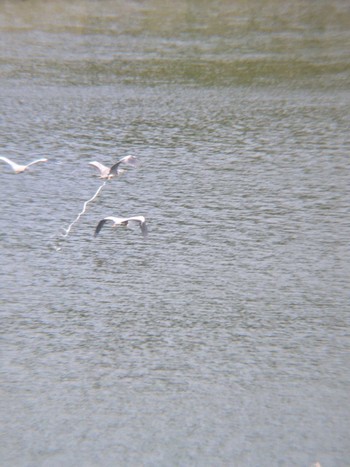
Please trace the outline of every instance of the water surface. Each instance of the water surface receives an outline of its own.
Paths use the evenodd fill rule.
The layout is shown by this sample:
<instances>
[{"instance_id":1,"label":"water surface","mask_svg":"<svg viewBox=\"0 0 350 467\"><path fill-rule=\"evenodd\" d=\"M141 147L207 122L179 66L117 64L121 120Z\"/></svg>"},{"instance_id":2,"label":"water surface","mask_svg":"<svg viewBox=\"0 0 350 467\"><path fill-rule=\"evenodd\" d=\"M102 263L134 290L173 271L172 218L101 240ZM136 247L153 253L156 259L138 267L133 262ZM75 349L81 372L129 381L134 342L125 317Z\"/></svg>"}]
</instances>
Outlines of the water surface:
<instances>
[{"instance_id":1,"label":"water surface","mask_svg":"<svg viewBox=\"0 0 350 467\"><path fill-rule=\"evenodd\" d=\"M17 176L0 160L1 221L0 225L2 344L1 387L2 437L1 464L15 466L135 465L158 466L308 466L318 461L328 467L347 465L349 456L349 191L349 8L346 2L267 2L107 2L0 2L0 83L2 155L21 162L47 156L49 161ZM107 183L65 239L62 234L102 183L87 162L97 160L107 165L130 153L138 156L140 166ZM105 228L97 239L92 236L98 220L108 215L145 215L151 232L145 242L138 230Z\"/></svg>"}]
</instances>

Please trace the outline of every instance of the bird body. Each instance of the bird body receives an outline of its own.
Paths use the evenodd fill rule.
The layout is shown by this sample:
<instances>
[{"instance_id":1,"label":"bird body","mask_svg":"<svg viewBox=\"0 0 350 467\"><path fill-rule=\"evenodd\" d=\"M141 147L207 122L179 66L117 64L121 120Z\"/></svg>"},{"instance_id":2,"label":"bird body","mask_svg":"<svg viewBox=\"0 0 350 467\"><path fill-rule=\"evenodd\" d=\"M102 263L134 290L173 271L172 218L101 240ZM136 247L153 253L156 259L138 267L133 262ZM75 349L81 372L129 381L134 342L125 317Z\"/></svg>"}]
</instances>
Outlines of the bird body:
<instances>
[{"instance_id":1,"label":"bird body","mask_svg":"<svg viewBox=\"0 0 350 467\"><path fill-rule=\"evenodd\" d=\"M126 217L117 217L109 216L99 221L95 230L94 236L96 237L99 233L106 222L110 221L113 222L112 227L123 226L127 226L131 223L135 223L139 224L142 234L145 238L147 236L148 232L145 216L137 216L125 218Z\"/></svg>"},{"instance_id":2,"label":"bird body","mask_svg":"<svg viewBox=\"0 0 350 467\"><path fill-rule=\"evenodd\" d=\"M110 179L116 176L121 175L124 171L123 169L119 168L119 165L123 163L126 164L135 166L137 162L137 160L135 156L129 155L124 157L111 167L108 167L104 165L97 161L88 162L90 163L88 164L95 167L99 170L100 174L100 178L105 179Z\"/></svg>"},{"instance_id":3,"label":"bird body","mask_svg":"<svg viewBox=\"0 0 350 467\"><path fill-rule=\"evenodd\" d=\"M9 164L16 174L22 173L26 170L32 165L41 162L46 162L49 160L45 158L38 159L33 161L26 165L21 165L5 157L2 157L1 155L0 159Z\"/></svg>"}]
</instances>

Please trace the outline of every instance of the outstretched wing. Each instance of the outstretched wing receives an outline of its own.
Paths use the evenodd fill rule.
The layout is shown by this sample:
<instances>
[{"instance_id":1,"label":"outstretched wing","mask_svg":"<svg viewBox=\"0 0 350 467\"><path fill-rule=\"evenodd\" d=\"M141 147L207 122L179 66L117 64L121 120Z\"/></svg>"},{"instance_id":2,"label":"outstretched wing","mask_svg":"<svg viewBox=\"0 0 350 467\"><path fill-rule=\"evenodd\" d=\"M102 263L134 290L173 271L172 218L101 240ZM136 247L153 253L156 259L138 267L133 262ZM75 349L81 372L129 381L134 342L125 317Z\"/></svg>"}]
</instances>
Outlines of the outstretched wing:
<instances>
[{"instance_id":1,"label":"outstretched wing","mask_svg":"<svg viewBox=\"0 0 350 467\"><path fill-rule=\"evenodd\" d=\"M46 162L49 160L45 158L43 158L35 160L31 162L26 166L28 167L34 164L42 162Z\"/></svg>"},{"instance_id":2,"label":"outstretched wing","mask_svg":"<svg viewBox=\"0 0 350 467\"><path fill-rule=\"evenodd\" d=\"M106 175L109 170L109 168L100 163L96 161L91 161L93 162L89 162L89 166L90 165L98 169L101 175L101 176Z\"/></svg>"},{"instance_id":3,"label":"outstretched wing","mask_svg":"<svg viewBox=\"0 0 350 467\"><path fill-rule=\"evenodd\" d=\"M138 162L136 157L132 155L128 155L124 157L118 162L122 162L128 164L128 165L137 166L137 162Z\"/></svg>"},{"instance_id":4,"label":"outstretched wing","mask_svg":"<svg viewBox=\"0 0 350 467\"><path fill-rule=\"evenodd\" d=\"M141 230L143 237L147 237L148 235L148 228L146 222L141 222L140 224Z\"/></svg>"},{"instance_id":5,"label":"outstretched wing","mask_svg":"<svg viewBox=\"0 0 350 467\"><path fill-rule=\"evenodd\" d=\"M109 174L109 176L114 175L118 175L119 170L118 168L121 162L122 161L119 161L110 168L108 176Z\"/></svg>"},{"instance_id":6,"label":"outstretched wing","mask_svg":"<svg viewBox=\"0 0 350 467\"><path fill-rule=\"evenodd\" d=\"M128 165L136 166L137 162L137 158L135 156L129 155L128 155L119 160L117 163L112 166L109 172L109 175L118 175L119 173L119 165L122 163L124 163Z\"/></svg>"},{"instance_id":7,"label":"outstretched wing","mask_svg":"<svg viewBox=\"0 0 350 467\"><path fill-rule=\"evenodd\" d=\"M106 222L109 222L107 221L111 219L106 218L104 219L103 219L98 223L94 233L95 238L99 233Z\"/></svg>"},{"instance_id":8,"label":"outstretched wing","mask_svg":"<svg viewBox=\"0 0 350 467\"><path fill-rule=\"evenodd\" d=\"M3 156L1 156L0 159L1 160L5 162L11 166L13 170L17 170L20 166L21 167L20 165L7 158Z\"/></svg>"},{"instance_id":9,"label":"outstretched wing","mask_svg":"<svg viewBox=\"0 0 350 467\"><path fill-rule=\"evenodd\" d=\"M142 234L146 238L148 234L148 230L145 217L143 216L134 216L134 217L127 218L129 222L134 222L139 224Z\"/></svg>"}]
</instances>

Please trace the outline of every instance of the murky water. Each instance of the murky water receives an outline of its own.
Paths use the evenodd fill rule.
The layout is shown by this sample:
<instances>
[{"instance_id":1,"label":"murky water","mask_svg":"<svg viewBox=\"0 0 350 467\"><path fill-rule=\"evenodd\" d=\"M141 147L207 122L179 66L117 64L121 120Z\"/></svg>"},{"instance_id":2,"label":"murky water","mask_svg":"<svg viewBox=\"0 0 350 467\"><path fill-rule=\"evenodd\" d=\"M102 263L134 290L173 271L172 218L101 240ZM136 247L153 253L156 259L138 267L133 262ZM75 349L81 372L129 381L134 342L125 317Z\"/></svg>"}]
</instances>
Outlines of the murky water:
<instances>
[{"instance_id":1,"label":"murky water","mask_svg":"<svg viewBox=\"0 0 350 467\"><path fill-rule=\"evenodd\" d=\"M337 467L349 464L349 288L350 270L349 171L350 167L349 90L350 11L347 2L261 2L107 2L0 2L0 117L1 155L22 163L42 156L50 159L17 176L0 160L1 221L0 225L2 346L1 369L1 465L12 466L196 466L309 466L318 461L324 467ZM110 165L126 154L135 154L141 163L116 180L109 180L65 238L64 232L102 183L87 162L94 160ZM149 238L144 240L137 229L105 228L97 238L92 237L97 221L109 215L145 215L149 225Z\"/></svg>"}]
</instances>

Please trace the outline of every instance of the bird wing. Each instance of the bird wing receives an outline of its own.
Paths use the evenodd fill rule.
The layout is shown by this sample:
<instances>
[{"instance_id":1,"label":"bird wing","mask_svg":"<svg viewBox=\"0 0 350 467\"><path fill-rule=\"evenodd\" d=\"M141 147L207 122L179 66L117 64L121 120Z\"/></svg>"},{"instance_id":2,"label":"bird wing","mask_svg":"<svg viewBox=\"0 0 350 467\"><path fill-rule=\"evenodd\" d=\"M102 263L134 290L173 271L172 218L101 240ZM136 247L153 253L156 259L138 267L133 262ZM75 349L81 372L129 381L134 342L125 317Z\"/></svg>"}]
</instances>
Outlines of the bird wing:
<instances>
[{"instance_id":1,"label":"bird wing","mask_svg":"<svg viewBox=\"0 0 350 467\"><path fill-rule=\"evenodd\" d=\"M148 236L148 228L146 222L142 222L141 224L140 222L141 231L143 236L146 237Z\"/></svg>"},{"instance_id":2,"label":"bird wing","mask_svg":"<svg viewBox=\"0 0 350 467\"><path fill-rule=\"evenodd\" d=\"M126 220L130 222L136 222L140 225L141 231L144 237L146 237L148 234L148 230L145 217L143 216L135 216L133 217L127 218Z\"/></svg>"},{"instance_id":3,"label":"bird wing","mask_svg":"<svg viewBox=\"0 0 350 467\"><path fill-rule=\"evenodd\" d=\"M16 170L21 167L20 165L5 157L1 156L0 159L1 160L2 160L7 163L11 166L13 170Z\"/></svg>"},{"instance_id":4,"label":"bird wing","mask_svg":"<svg viewBox=\"0 0 350 467\"><path fill-rule=\"evenodd\" d=\"M93 162L89 162L89 165L93 166L99 170L101 175L107 174L109 170L109 168L100 163L96 161L91 161Z\"/></svg>"},{"instance_id":5,"label":"bird wing","mask_svg":"<svg viewBox=\"0 0 350 467\"><path fill-rule=\"evenodd\" d=\"M119 162L125 163L129 165L136 166L137 164L137 158L135 156L131 155L126 155L128 156L123 157Z\"/></svg>"},{"instance_id":6,"label":"bird wing","mask_svg":"<svg viewBox=\"0 0 350 467\"><path fill-rule=\"evenodd\" d=\"M35 160L31 162L26 166L28 167L34 164L42 162L46 162L49 160L45 158L43 158Z\"/></svg>"},{"instance_id":7,"label":"bird wing","mask_svg":"<svg viewBox=\"0 0 350 467\"><path fill-rule=\"evenodd\" d=\"M101 220L100 220L96 227L94 234L95 238L97 236L106 222L111 221L115 223L119 220L118 219L110 216L105 218Z\"/></svg>"},{"instance_id":8,"label":"bird wing","mask_svg":"<svg viewBox=\"0 0 350 467\"><path fill-rule=\"evenodd\" d=\"M119 165L122 163L135 166L137 162L136 156L128 155L119 160L117 163L112 166L109 172L109 175L118 175L119 171Z\"/></svg>"},{"instance_id":9,"label":"bird wing","mask_svg":"<svg viewBox=\"0 0 350 467\"><path fill-rule=\"evenodd\" d=\"M140 223L144 223L145 221L145 217L143 216L135 216L131 217L125 219L129 221L134 221Z\"/></svg>"},{"instance_id":10,"label":"bird wing","mask_svg":"<svg viewBox=\"0 0 350 467\"><path fill-rule=\"evenodd\" d=\"M119 164L120 166L121 161L119 161L110 168L108 175L118 175L119 169L118 171Z\"/></svg>"}]
</instances>

